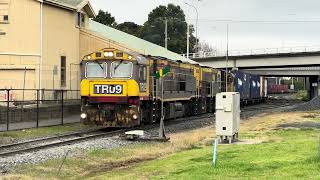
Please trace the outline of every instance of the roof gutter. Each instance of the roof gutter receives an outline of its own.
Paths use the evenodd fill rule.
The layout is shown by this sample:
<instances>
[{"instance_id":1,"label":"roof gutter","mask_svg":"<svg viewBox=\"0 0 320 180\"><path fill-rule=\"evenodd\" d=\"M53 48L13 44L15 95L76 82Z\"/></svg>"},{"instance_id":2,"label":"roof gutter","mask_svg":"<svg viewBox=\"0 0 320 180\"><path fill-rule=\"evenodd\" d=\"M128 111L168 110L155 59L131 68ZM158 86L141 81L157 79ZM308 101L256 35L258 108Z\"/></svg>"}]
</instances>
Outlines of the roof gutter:
<instances>
[{"instance_id":1,"label":"roof gutter","mask_svg":"<svg viewBox=\"0 0 320 180\"><path fill-rule=\"evenodd\" d=\"M73 10L71 11L77 10L77 8L66 4L50 0L43 0L43 3L51 5L62 8L69 10Z\"/></svg>"}]
</instances>

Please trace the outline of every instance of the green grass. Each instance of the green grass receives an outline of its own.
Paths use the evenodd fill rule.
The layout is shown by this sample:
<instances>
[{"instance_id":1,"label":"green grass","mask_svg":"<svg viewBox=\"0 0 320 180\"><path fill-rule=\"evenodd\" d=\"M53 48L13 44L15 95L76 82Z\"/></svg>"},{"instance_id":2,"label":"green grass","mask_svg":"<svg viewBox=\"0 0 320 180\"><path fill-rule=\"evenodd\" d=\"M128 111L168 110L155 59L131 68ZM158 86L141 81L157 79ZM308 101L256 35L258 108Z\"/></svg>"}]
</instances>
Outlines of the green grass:
<instances>
[{"instance_id":1,"label":"green grass","mask_svg":"<svg viewBox=\"0 0 320 180\"><path fill-rule=\"evenodd\" d=\"M277 142L268 142L252 145L220 145L218 149L218 162L217 167L213 168L211 164L212 158L212 147L208 146L194 149L173 154L159 160L155 160L142 163L135 167L127 169L122 169L104 173L94 178L99 179L142 179L146 178L151 179L212 179L241 178L245 179L250 178L258 179L263 178L280 179L305 178L320 179L320 159L318 156L318 136L320 132L315 130L280 130L271 135L282 139Z\"/></svg>"},{"instance_id":2,"label":"green grass","mask_svg":"<svg viewBox=\"0 0 320 180\"><path fill-rule=\"evenodd\" d=\"M45 127L29 129L14 131L0 132L0 142L2 138L10 138L14 139L29 138L40 137L44 136L61 134L71 132L78 131L87 128L89 128L89 126L84 125L80 123L75 123L77 124L69 124L62 126L61 125L57 126Z\"/></svg>"},{"instance_id":3,"label":"green grass","mask_svg":"<svg viewBox=\"0 0 320 180\"><path fill-rule=\"evenodd\" d=\"M308 92L306 91L298 91L296 95L297 99L304 101L309 101L310 100L308 94Z\"/></svg>"},{"instance_id":4,"label":"green grass","mask_svg":"<svg viewBox=\"0 0 320 180\"><path fill-rule=\"evenodd\" d=\"M61 174L57 176L58 168L62 161L61 159L47 161L38 165L30 165L20 166L15 172L15 174L21 174L29 178L51 178L74 179L92 178L95 179L239 179L237 178L246 179L250 178L257 179L292 179L296 178L311 179L320 179L320 159L318 156L318 138L320 131L311 129L304 129L302 130L282 130L267 132L266 136L272 140L258 144L250 145L219 145L218 150L218 163L216 168L212 167L212 146L198 146L194 145L192 149L188 150L183 150L163 156L155 156L149 159L147 158L132 162L126 162L128 158L135 155L139 152L148 149L152 150L157 146L166 146L166 144L140 144L121 147L109 150L104 150L98 149L89 151L88 153L79 157L68 158L63 166ZM117 168L119 164L123 168ZM249 134L250 138L253 135Z\"/></svg>"}]
</instances>

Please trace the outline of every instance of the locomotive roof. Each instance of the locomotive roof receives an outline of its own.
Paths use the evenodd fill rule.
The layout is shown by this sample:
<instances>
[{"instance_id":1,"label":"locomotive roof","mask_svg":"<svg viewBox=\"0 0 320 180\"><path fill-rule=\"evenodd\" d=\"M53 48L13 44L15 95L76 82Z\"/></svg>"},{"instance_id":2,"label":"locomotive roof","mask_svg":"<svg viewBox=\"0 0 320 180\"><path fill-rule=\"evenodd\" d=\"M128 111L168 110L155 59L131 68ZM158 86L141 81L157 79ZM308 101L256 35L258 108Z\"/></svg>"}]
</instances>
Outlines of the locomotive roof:
<instances>
[{"instance_id":1,"label":"locomotive roof","mask_svg":"<svg viewBox=\"0 0 320 180\"><path fill-rule=\"evenodd\" d=\"M169 60L178 61L182 61L183 63L198 64L200 64L199 63L190 59L188 59L178 54L168 50L162 47L134 36L129 34L110 27L99 23L92 20L90 20L89 23L89 30L94 32L106 39L114 41L121 44L126 47L132 50L145 55L148 56L148 55L156 57L161 57L165 58Z\"/></svg>"}]
</instances>

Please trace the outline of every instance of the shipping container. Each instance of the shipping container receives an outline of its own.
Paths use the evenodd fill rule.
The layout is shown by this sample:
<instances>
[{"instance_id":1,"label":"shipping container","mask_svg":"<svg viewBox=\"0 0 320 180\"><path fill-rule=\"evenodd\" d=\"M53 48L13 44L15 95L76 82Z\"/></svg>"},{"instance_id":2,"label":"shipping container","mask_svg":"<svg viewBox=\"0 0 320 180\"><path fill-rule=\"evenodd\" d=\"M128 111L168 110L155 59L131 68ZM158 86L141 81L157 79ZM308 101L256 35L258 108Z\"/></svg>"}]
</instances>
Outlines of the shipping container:
<instances>
[{"instance_id":1,"label":"shipping container","mask_svg":"<svg viewBox=\"0 0 320 180\"><path fill-rule=\"evenodd\" d=\"M250 83L249 79L250 75L245 73L241 71L238 71L234 72L235 83L234 84L236 92L238 92L240 93L240 97L242 100L246 100L250 99Z\"/></svg>"},{"instance_id":2,"label":"shipping container","mask_svg":"<svg viewBox=\"0 0 320 180\"><path fill-rule=\"evenodd\" d=\"M250 78L250 98L253 99L259 99L260 97L260 87L261 89L260 76L258 75L252 75L251 73Z\"/></svg>"}]
</instances>

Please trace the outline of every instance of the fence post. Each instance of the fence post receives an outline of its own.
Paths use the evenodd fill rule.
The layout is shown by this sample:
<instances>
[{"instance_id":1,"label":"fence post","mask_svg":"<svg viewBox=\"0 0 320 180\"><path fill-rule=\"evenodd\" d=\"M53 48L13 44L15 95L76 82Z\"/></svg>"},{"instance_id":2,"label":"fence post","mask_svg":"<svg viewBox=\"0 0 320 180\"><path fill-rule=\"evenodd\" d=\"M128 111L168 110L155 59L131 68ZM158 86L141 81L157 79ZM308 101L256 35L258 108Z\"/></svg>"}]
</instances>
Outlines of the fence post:
<instances>
[{"instance_id":1,"label":"fence post","mask_svg":"<svg viewBox=\"0 0 320 180\"><path fill-rule=\"evenodd\" d=\"M61 90L61 125L64 125L64 90Z\"/></svg>"},{"instance_id":2,"label":"fence post","mask_svg":"<svg viewBox=\"0 0 320 180\"><path fill-rule=\"evenodd\" d=\"M7 101L7 112L6 117L7 115L7 119L6 124L7 122L6 126L7 125L6 129L7 127L7 131L9 131L9 124L10 122L9 117L10 103L10 90L7 89L7 99L6 97Z\"/></svg>"},{"instance_id":3,"label":"fence post","mask_svg":"<svg viewBox=\"0 0 320 180\"><path fill-rule=\"evenodd\" d=\"M39 97L40 93L38 92L41 90L37 89L36 91L36 95L37 97L36 98L37 108L36 123L36 128L40 127L39 126Z\"/></svg>"}]
</instances>

